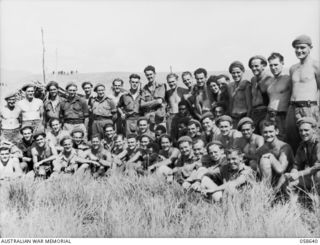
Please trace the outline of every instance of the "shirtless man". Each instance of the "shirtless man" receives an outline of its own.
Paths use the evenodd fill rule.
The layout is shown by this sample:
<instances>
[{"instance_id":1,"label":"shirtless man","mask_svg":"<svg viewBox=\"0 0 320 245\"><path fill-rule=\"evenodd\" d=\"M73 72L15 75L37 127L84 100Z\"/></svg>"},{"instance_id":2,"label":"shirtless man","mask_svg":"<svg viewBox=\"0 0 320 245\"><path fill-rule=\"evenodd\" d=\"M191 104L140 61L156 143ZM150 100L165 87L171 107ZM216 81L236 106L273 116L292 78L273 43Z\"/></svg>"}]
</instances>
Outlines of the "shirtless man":
<instances>
[{"instance_id":1,"label":"shirtless man","mask_svg":"<svg viewBox=\"0 0 320 245\"><path fill-rule=\"evenodd\" d=\"M300 35L292 43L296 55L299 60L299 63L294 65L290 68L291 88L292 86L290 104L286 119L287 141L292 147L294 151L296 151L300 141L300 139L296 125L297 120L302 117L313 117L318 124L319 124L318 91L320 84L320 72L319 63L315 61L309 56L312 48L312 43L311 38L305 35Z\"/></svg>"},{"instance_id":2,"label":"shirtless man","mask_svg":"<svg viewBox=\"0 0 320 245\"><path fill-rule=\"evenodd\" d=\"M254 76L251 80L251 92L252 102L251 117L253 121L256 126L256 133L260 134L260 125L261 121L265 119L267 112L267 107L269 103L269 97L267 93L267 90L270 84L271 80L271 76L266 73L265 69L267 65L267 61L262 55L257 55L250 58L248 65L252 71Z\"/></svg>"},{"instance_id":3,"label":"shirtless man","mask_svg":"<svg viewBox=\"0 0 320 245\"><path fill-rule=\"evenodd\" d=\"M237 126L238 130L242 133L242 137L238 139L235 145L241 149L244 154L244 163L248 166L250 166L253 170L257 171L258 169L258 163L256 158L256 154L257 150L258 149L264 144L264 140L262 136L252 133L254 132L254 128L253 121L252 119L248 117L243 117L239 122Z\"/></svg>"},{"instance_id":4,"label":"shirtless man","mask_svg":"<svg viewBox=\"0 0 320 245\"><path fill-rule=\"evenodd\" d=\"M268 58L270 70L274 77L269 81L271 81L270 85L267 90L269 98L269 103L268 107L267 120L274 120L277 124L279 131L278 139L285 140L285 120L288 109L290 96L291 87L290 76L283 74L282 73L284 62L284 57L279 53L272 53Z\"/></svg>"},{"instance_id":5,"label":"shirtless man","mask_svg":"<svg viewBox=\"0 0 320 245\"><path fill-rule=\"evenodd\" d=\"M23 174L21 169L20 167L19 160L16 158L14 158L10 157L10 148L2 145L1 147L0 145L0 180L7 179L9 179L21 176Z\"/></svg>"}]
</instances>

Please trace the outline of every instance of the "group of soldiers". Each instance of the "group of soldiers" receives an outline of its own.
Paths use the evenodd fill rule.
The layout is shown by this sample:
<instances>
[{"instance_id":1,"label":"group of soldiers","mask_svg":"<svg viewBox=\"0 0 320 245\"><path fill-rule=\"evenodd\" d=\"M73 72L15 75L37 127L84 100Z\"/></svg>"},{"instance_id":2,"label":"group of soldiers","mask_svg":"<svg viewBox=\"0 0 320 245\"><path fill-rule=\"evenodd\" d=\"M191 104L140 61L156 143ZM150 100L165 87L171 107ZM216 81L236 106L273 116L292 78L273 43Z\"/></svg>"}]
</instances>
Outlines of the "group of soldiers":
<instances>
[{"instance_id":1,"label":"group of soldiers","mask_svg":"<svg viewBox=\"0 0 320 245\"><path fill-rule=\"evenodd\" d=\"M320 65L310 57L312 42L309 36L302 35L293 40L292 45L299 62L291 67L288 75L283 73L284 57L275 51L267 59L260 54L249 58L248 65L253 74L251 81L244 79L245 67L240 61L233 61L228 68L232 80L225 74L208 76L206 69L198 68L192 73L188 71L181 73L181 79L185 87L179 87L179 75L170 72L166 77L167 83L161 83L157 80L155 67L147 66L143 71L148 82L142 87L140 74L129 75L129 90L124 89L124 80L117 78L112 81L112 93L106 95L106 85L102 83L94 84L89 81L83 82L82 86L85 96L78 95L78 85L72 82L66 85L67 99L59 96L59 84L53 80L46 85L46 97L42 100L34 96L35 89L33 84L27 84L23 87L25 98L17 102L14 94L10 94L5 97L6 103L1 109L0 180L24 175L31 178L50 178L57 175L89 172L95 177L107 176L115 172L130 174L147 175L152 174L161 176L169 182L176 181L189 190L199 191L206 195L210 195L216 201L220 200L225 190L235 190L253 181L264 181L276 191L288 191L298 187L306 190L319 189L320 179L319 111ZM271 74L266 70L269 65Z\"/></svg>"}]
</instances>

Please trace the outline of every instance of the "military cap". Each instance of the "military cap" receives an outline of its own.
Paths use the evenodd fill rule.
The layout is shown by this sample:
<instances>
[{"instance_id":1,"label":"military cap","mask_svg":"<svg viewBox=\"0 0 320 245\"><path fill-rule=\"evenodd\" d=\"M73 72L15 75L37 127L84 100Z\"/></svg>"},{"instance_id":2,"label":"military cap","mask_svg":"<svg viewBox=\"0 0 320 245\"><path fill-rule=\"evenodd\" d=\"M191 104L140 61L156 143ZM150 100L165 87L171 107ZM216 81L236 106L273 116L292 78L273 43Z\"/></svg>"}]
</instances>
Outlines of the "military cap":
<instances>
[{"instance_id":1,"label":"military cap","mask_svg":"<svg viewBox=\"0 0 320 245\"><path fill-rule=\"evenodd\" d=\"M66 86L66 90L71 86L73 86L77 88L77 85L73 82L69 82Z\"/></svg>"},{"instance_id":2,"label":"military cap","mask_svg":"<svg viewBox=\"0 0 320 245\"><path fill-rule=\"evenodd\" d=\"M310 37L306 35L301 35L294 39L293 43L292 41L292 46L295 48L296 45L301 44L306 44L310 46L311 48L312 46L312 42Z\"/></svg>"},{"instance_id":3,"label":"military cap","mask_svg":"<svg viewBox=\"0 0 320 245\"><path fill-rule=\"evenodd\" d=\"M221 141L217 140L213 140L212 142L208 143L206 147L206 148L208 152L209 147L211 147L213 145L217 145L222 148L224 148L224 147Z\"/></svg>"},{"instance_id":4,"label":"military cap","mask_svg":"<svg viewBox=\"0 0 320 245\"><path fill-rule=\"evenodd\" d=\"M256 55L254 56L249 59L248 65L251 69L251 62L255 59L260 59L261 61L261 65L262 63L265 67L268 63L267 60L264 56L260 55Z\"/></svg>"},{"instance_id":5,"label":"military cap","mask_svg":"<svg viewBox=\"0 0 320 245\"><path fill-rule=\"evenodd\" d=\"M101 86L103 86L105 89L105 85L101 83L97 83L99 84L95 85L94 90L94 92L96 92L98 87Z\"/></svg>"},{"instance_id":6,"label":"military cap","mask_svg":"<svg viewBox=\"0 0 320 245\"><path fill-rule=\"evenodd\" d=\"M179 145L181 142L187 142L192 143L193 142L191 138L192 137L187 136L183 136L179 138L178 141Z\"/></svg>"},{"instance_id":7,"label":"military cap","mask_svg":"<svg viewBox=\"0 0 320 245\"><path fill-rule=\"evenodd\" d=\"M237 128L239 130L241 130L241 128L243 125L248 123L253 124L253 120L252 119L248 117L243 117L245 118L240 119L238 123Z\"/></svg>"},{"instance_id":8,"label":"military cap","mask_svg":"<svg viewBox=\"0 0 320 245\"><path fill-rule=\"evenodd\" d=\"M235 61L231 63L228 70L229 70L230 74L231 73L233 68L237 67L238 68L243 72L245 71L245 68L243 64L239 61Z\"/></svg>"},{"instance_id":9,"label":"military cap","mask_svg":"<svg viewBox=\"0 0 320 245\"><path fill-rule=\"evenodd\" d=\"M317 123L312 117L303 117L299 119L298 118L297 123L298 127L300 127L300 125L304 123L308 123L311 124L312 127L314 127L318 124Z\"/></svg>"},{"instance_id":10,"label":"military cap","mask_svg":"<svg viewBox=\"0 0 320 245\"><path fill-rule=\"evenodd\" d=\"M6 100L7 100L13 97L16 97L16 93L14 92L10 92L12 93L8 93L4 98Z\"/></svg>"},{"instance_id":11,"label":"military cap","mask_svg":"<svg viewBox=\"0 0 320 245\"><path fill-rule=\"evenodd\" d=\"M92 87L93 87L93 85L90 81L86 81L82 83L81 87L84 88L84 86L88 84Z\"/></svg>"},{"instance_id":12,"label":"military cap","mask_svg":"<svg viewBox=\"0 0 320 245\"><path fill-rule=\"evenodd\" d=\"M40 136L46 137L46 133L43 131L39 131L35 132L35 133L33 137L35 140Z\"/></svg>"},{"instance_id":13,"label":"military cap","mask_svg":"<svg viewBox=\"0 0 320 245\"><path fill-rule=\"evenodd\" d=\"M75 128L71 131L71 135L74 135L72 134L79 132L83 134L81 135L84 135L84 131L80 128Z\"/></svg>"},{"instance_id":14,"label":"military cap","mask_svg":"<svg viewBox=\"0 0 320 245\"><path fill-rule=\"evenodd\" d=\"M204 119L209 118L212 120L213 120L214 116L211 112L207 112L203 114L200 119L200 121L201 123Z\"/></svg>"},{"instance_id":15,"label":"military cap","mask_svg":"<svg viewBox=\"0 0 320 245\"><path fill-rule=\"evenodd\" d=\"M23 126L20 130L21 135L23 131L28 128L29 129L30 129L33 133L34 129L33 127L29 125L24 125L26 126Z\"/></svg>"},{"instance_id":16,"label":"military cap","mask_svg":"<svg viewBox=\"0 0 320 245\"><path fill-rule=\"evenodd\" d=\"M59 143L60 143L61 146L63 144L65 140L69 139L72 140L72 138L68 135L65 136L61 139Z\"/></svg>"},{"instance_id":17,"label":"military cap","mask_svg":"<svg viewBox=\"0 0 320 245\"><path fill-rule=\"evenodd\" d=\"M221 121L228 121L232 126L233 121L231 117L227 115L224 115L220 116L216 121L217 126Z\"/></svg>"},{"instance_id":18,"label":"military cap","mask_svg":"<svg viewBox=\"0 0 320 245\"><path fill-rule=\"evenodd\" d=\"M201 127L201 123L197 120L193 119L191 119L188 124L189 125L195 124L197 127Z\"/></svg>"},{"instance_id":19,"label":"military cap","mask_svg":"<svg viewBox=\"0 0 320 245\"><path fill-rule=\"evenodd\" d=\"M49 91L50 87L53 86L55 86L58 90L59 86L58 83L54 81L50 81L46 86L46 90Z\"/></svg>"},{"instance_id":20,"label":"military cap","mask_svg":"<svg viewBox=\"0 0 320 245\"><path fill-rule=\"evenodd\" d=\"M34 89L35 85L31 83L27 83L29 84L25 84L22 88L22 91L26 91L29 87L33 87Z\"/></svg>"}]
</instances>

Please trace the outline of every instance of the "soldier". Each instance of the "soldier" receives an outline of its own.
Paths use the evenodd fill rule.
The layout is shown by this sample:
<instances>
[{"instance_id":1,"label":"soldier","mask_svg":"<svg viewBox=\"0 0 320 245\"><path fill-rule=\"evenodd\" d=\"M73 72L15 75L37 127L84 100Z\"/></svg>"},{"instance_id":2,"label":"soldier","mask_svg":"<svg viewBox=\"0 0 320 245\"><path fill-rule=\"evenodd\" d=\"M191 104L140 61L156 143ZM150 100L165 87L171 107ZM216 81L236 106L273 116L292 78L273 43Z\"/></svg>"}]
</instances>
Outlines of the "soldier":
<instances>
[{"instance_id":1,"label":"soldier","mask_svg":"<svg viewBox=\"0 0 320 245\"><path fill-rule=\"evenodd\" d=\"M10 179L22 176L22 171L20 167L18 159L10 157L10 148L7 146L1 145L0 148L0 180L9 179Z\"/></svg>"},{"instance_id":2,"label":"soldier","mask_svg":"<svg viewBox=\"0 0 320 245\"><path fill-rule=\"evenodd\" d=\"M138 128L137 126L138 130L137 133L138 137L142 136L143 135L147 135L153 140L155 139L155 135L150 129L150 125L148 119L145 117L140 117L137 122Z\"/></svg>"},{"instance_id":3,"label":"soldier","mask_svg":"<svg viewBox=\"0 0 320 245\"><path fill-rule=\"evenodd\" d=\"M208 113L203 114L200 121L202 125L203 133L202 132L202 137L205 143L206 144L213 141L220 133L220 131L219 129L215 124L213 120L214 118L212 113L210 112L206 112Z\"/></svg>"},{"instance_id":4,"label":"soldier","mask_svg":"<svg viewBox=\"0 0 320 245\"><path fill-rule=\"evenodd\" d=\"M26 173L32 170L33 170L33 162L31 150L32 147L34 142L33 135L33 128L30 126L23 126L20 130L20 132L22 136L22 138L17 145L21 152L21 156L19 158L21 166L22 169L24 173Z\"/></svg>"},{"instance_id":5,"label":"soldier","mask_svg":"<svg viewBox=\"0 0 320 245\"><path fill-rule=\"evenodd\" d=\"M193 90L194 86L194 83L192 73L188 71L186 71L182 73L181 77L184 84L188 90L183 96L184 98L184 100L188 100L192 95Z\"/></svg>"},{"instance_id":6,"label":"soldier","mask_svg":"<svg viewBox=\"0 0 320 245\"><path fill-rule=\"evenodd\" d=\"M63 148L60 144L61 139L66 136L70 134L70 133L62 129L62 126L60 122L59 118L51 118L49 125L51 129L52 130L48 131L46 139L50 143L57 149L58 153L60 153L61 152Z\"/></svg>"}]
</instances>

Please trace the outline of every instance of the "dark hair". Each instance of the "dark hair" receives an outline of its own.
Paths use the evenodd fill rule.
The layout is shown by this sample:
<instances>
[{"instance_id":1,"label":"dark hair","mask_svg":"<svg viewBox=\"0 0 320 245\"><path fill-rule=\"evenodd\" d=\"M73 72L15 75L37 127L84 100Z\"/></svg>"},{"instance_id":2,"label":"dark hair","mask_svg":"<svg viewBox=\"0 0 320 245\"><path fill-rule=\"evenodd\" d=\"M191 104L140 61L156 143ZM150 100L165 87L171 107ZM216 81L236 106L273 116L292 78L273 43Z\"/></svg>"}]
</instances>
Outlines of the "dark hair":
<instances>
[{"instance_id":1,"label":"dark hair","mask_svg":"<svg viewBox=\"0 0 320 245\"><path fill-rule=\"evenodd\" d=\"M194 71L194 76L196 76L196 74L201 74L202 72L205 76L206 78L207 76L207 71L203 68L199 68Z\"/></svg>"},{"instance_id":2,"label":"dark hair","mask_svg":"<svg viewBox=\"0 0 320 245\"><path fill-rule=\"evenodd\" d=\"M124 139L125 138L123 134L116 134L113 139L114 140L119 139L117 138L121 138L123 141Z\"/></svg>"},{"instance_id":3,"label":"dark hair","mask_svg":"<svg viewBox=\"0 0 320 245\"><path fill-rule=\"evenodd\" d=\"M49 122L50 127L51 127L53 122L56 121L58 121L60 124L61 122L59 118L54 118L56 117L52 118L51 118Z\"/></svg>"},{"instance_id":4,"label":"dark hair","mask_svg":"<svg viewBox=\"0 0 320 245\"><path fill-rule=\"evenodd\" d=\"M211 142L207 144L206 149L209 154L209 148L214 145L217 145L221 151L221 149L225 149L224 148L222 145L215 142Z\"/></svg>"},{"instance_id":5,"label":"dark hair","mask_svg":"<svg viewBox=\"0 0 320 245\"><path fill-rule=\"evenodd\" d=\"M225 151L226 155L227 156L233 153L234 152L238 153L236 154L238 155L242 155L243 153L241 149L236 147L231 147L233 148L229 148Z\"/></svg>"},{"instance_id":6,"label":"dark hair","mask_svg":"<svg viewBox=\"0 0 320 245\"><path fill-rule=\"evenodd\" d=\"M127 139L133 138L137 140L137 137L139 137L135 134L128 134L127 137Z\"/></svg>"},{"instance_id":7,"label":"dark hair","mask_svg":"<svg viewBox=\"0 0 320 245\"><path fill-rule=\"evenodd\" d=\"M271 54L268 58L269 63L271 59L272 60L278 58L281 63L285 62L284 61L284 58L280 53L275 52L271 53Z\"/></svg>"},{"instance_id":8,"label":"dark hair","mask_svg":"<svg viewBox=\"0 0 320 245\"><path fill-rule=\"evenodd\" d=\"M220 102L217 102L213 105L212 110L214 111L217 107L221 107L224 111L225 113L227 109L227 108L226 104L224 102L218 101Z\"/></svg>"},{"instance_id":9,"label":"dark hair","mask_svg":"<svg viewBox=\"0 0 320 245\"><path fill-rule=\"evenodd\" d=\"M200 123L199 121L198 123L194 120L190 120L187 125L188 126L195 125L197 127L201 128Z\"/></svg>"},{"instance_id":10,"label":"dark hair","mask_svg":"<svg viewBox=\"0 0 320 245\"><path fill-rule=\"evenodd\" d=\"M273 126L274 126L275 129L278 129L277 123L275 121L271 120L265 120L267 121L263 121L261 127L262 129L266 127Z\"/></svg>"},{"instance_id":11,"label":"dark hair","mask_svg":"<svg viewBox=\"0 0 320 245\"><path fill-rule=\"evenodd\" d=\"M172 77L174 77L177 81L179 77L176 73L175 73L169 73L166 77L167 80Z\"/></svg>"},{"instance_id":12,"label":"dark hair","mask_svg":"<svg viewBox=\"0 0 320 245\"><path fill-rule=\"evenodd\" d=\"M108 123L103 126L103 131L107 130L106 129L106 128L111 127L114 129L114 125L112 123Z\"/></svg>"},{"instance_id":13,"label":"dark hair","mask_svg":"<svg viewBox=\"0 0 320 245\"><path fill-rule=\"evenodd\" d=\"M144 73L146 73L146 71L153 71L153 73L156 73L155 68L154 66L148 65L146 68L145 66Z\"/></svg>"},{"instance_id":14,"label":"dark hair","mask_svg":"<svg viewBox=\"0 0 320 245\"><path fill-rule=\"evenodd\" d=\"M192 145L199 144L197 143L202 143L203 145L204 146L205 146L205 142L201 139L195 139L194 141L193 139Z\"/></svg>"},{"instance_id":15,"label":"dark hair","mask_svg":"<svg viewBox=\"0 0 320 245\"><path fill-rule=\"evenodd\" d=\"M230 80L229 76L228 76L224 74L220 74L216 76L216 80L218 80L222 78L224 78L228 81L230 81Z\"/></svg>"},{"instance_id":16,"label":"dark hair","mask_svg":"<svg viewBox=\"0 0 320 245\"><path fill-rule=\"evenodd\" d=\"M148 144L147 147L148 148L152 148L154 153L159 153L160 149L160 146L156 143L152 142Z\"/></svg>"},{"instance_id":17,"label":"dark hair","mask_svg":"<svg viewBox=\"0 0 320 245\"><path fill-rule=\"evenodd\" d=\"M192 78L192 73L190 71L186 71L181 74L181 78L182 78L187 75L190 75Z\"/></svg>"},{"instance_id":18,"label":"dark hair","mask_svg":"<svg viewBox=\"0 0 320 245\"><path fill-rule=\"evenodd\" d=\"M121 82L121 86L123 86L124 82L121 78L115 78L112 82L112 84L113 86L116 81L120 81Z\"/></svg>"},{"instance_id":19,"label":"dark hair","mask_svg":"<svg viewBox=\"0 0 320 245\"><path fill-rule=\"evenodd\" d=\"M232 69L234 68L238 68L243 72L245 72L245 68L243 64L239 61L235 61L231 63L228 70L230 74L231 72L232 74Z\"/></svg>"},{"instance_id":20,"label":"dark hair","mask_svg":"<svg viewBox=\"0 0 320 245\"><path fill-rule=\"evenodd\" d=\"M160 143L162 140L162 138L164 138L168 139L171 144L172 140L171 137L167 134L162 134L160 137Z\"/></svg>"},{"instance_id":21,"label":"dark hair","mask_svg":"<svg viewBox=\"0 0 320 245\"><path fill-rule=\"evenodd\" d=\"M165 126L161 125L158 125L155 129L155 131L160 130L164 133L166 133L166 131L167 131Z\"/></svg>"},{"instance_id":22,"label":"dark hair","mask_svg":"<svg viewBox=\"0 0 320 245\"><path fill-rule=\"evenodd\" d=\"M218 76L212 75L208 78L206 85L208 86L212 83L216 83L218 86L217 77Z\"/></svg>"},{"instance_id":23,"label":"dark hair","mask_svg":"<svg viewBox=\"0 0 320 245\"><path fill-rule=\"evenodd\" d=\"M95 138L98 138L100 142L101 139L101 136L98 134L94 134L91 138L91 140Z\"/></svg>"},{"instance_id":24,"label":"dark hair","mask_svg":"<svg viewBox=\"0 0 320 245\"><path fill-rule=\"evenodd\" d=\"M140 75L134 73L130 75L129 78L130 79L135 78L140 80L141 79Z\"/></svg>"}]
</instances>

